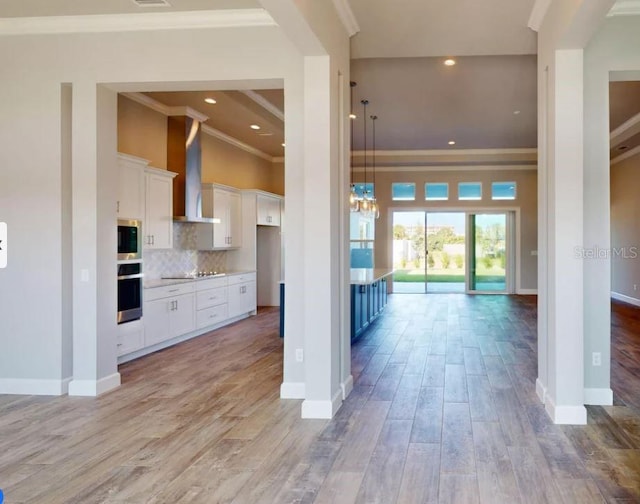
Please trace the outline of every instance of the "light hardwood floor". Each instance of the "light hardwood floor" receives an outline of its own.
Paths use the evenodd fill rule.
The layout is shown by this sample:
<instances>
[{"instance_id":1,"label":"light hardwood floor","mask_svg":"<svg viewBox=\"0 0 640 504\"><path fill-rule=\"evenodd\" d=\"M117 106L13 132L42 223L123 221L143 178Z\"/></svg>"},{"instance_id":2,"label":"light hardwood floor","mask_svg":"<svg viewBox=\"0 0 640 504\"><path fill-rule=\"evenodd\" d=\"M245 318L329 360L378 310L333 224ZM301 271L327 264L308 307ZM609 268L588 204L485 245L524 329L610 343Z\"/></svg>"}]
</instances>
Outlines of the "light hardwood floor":
<instances>
[{"instance_id":1,"label":"light hardwood floor","mask_svg":"<svg viewBox=\"0 0 640 504\"><path fill-rule=\"evenodd\" d=\"M617 403L611 407L589 407L589 426L561 427L551 424L535 394L536 360L535 297L440 295L394 295L383 317L353 348L354 391L331 422L300 420L300 401L284 401L277 398L282 377L282 341L277 337L278 311L262 309L258 316L122 366L123 387L98 399L0 396L0 484L7 504L24 503L132 504L139 503L340 503L545 503L640 503L640 310L614 303L612 380Z\"/></svg>"}]
</instances>

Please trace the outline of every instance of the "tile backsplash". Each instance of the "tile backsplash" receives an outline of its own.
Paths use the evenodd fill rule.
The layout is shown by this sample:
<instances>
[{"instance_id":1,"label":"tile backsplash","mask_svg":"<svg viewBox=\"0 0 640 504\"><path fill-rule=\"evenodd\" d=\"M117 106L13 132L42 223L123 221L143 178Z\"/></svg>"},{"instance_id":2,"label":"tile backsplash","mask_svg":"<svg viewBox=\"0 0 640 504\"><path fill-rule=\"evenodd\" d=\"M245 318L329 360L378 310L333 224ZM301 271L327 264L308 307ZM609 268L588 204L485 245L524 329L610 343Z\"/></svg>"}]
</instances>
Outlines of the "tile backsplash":
<instances>
[{"instance_id":1,"label":"tile backsplash","mask_svg":"<svg viewBox=\"0 0 640 504\"><path fill-rule=\"evenodd\" d=\"M150 280L177 273L194 273L200 271L226 271L226 251L196 251L196 225L189 223L173 223L173 236L174 248L162 250L145 250L143 254L145 277Z\"/></svg>"}]
</instances>

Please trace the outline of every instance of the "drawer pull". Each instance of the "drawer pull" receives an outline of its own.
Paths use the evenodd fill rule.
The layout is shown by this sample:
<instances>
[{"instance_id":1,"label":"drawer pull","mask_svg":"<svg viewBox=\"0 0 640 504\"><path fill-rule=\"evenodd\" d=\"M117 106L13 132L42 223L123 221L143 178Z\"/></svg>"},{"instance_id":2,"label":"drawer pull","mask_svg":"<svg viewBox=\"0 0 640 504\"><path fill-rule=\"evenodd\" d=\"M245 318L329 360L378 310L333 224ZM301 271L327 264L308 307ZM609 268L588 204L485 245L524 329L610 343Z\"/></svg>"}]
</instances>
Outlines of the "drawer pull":
<instances>
[{"instance_id":1,"label":"drawer pull","mask_svg":"<svg viewBox=\"0 0 640 504\"><path fill-rule=\"evenodd\" d=\"M168 292L177 292L180 290L178 289L170 289L172 290L168 290Z\"/></svg>"}]
</instances>

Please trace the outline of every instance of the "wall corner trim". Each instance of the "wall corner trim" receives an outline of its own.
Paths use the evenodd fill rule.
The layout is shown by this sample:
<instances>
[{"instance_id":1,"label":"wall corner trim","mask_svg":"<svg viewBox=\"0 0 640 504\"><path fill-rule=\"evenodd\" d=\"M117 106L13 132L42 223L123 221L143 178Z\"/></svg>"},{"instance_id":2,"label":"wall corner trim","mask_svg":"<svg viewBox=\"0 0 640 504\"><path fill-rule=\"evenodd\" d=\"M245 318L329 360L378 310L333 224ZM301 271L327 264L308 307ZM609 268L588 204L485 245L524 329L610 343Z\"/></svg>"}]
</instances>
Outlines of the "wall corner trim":
<instances>
[{"instance_id":1,"label":"wall corner trim","mask_svg":"<svg viewBox=\"0 0 640 504\"><path fill-rule=\"evenodd\" d=\"M342 391L340 388L334 395L331 400L307 400L303 401L301 409L301 417L304 419L331 419L339 409L342 403Z\"/></svg>"},{"instance_id":2,"label":"wall corner trim","mask_svg":"<svg viewBox=\"0 0 640 504\"><path fill-rule=\"evenodd\" d=\"M69 384L69 396L77 396L96 397L119 387L121 383L121 377L118 372L98 380L72 380Z\"/></svg>"},{"instance_id":3,"label":"wall corner trim","mask_svg":"<svg viewBox=\"0 0 640 504\"><path fill-rule=\"evenodd\" d=\"M584 388L584 403L587 405L613 405L613 393L612 389L608 388Z\"/></svg>"},{"instance_id":4,"label":"wall corner trim","mask_svg":"<svg viewBox=\"0 0 640 504\"><path fill-rule=\"evenodd\" d=\"M282 382L280 389L280 399L305 399L305 391L306 387L304 382Z\"/></svg>"}]
</instances>

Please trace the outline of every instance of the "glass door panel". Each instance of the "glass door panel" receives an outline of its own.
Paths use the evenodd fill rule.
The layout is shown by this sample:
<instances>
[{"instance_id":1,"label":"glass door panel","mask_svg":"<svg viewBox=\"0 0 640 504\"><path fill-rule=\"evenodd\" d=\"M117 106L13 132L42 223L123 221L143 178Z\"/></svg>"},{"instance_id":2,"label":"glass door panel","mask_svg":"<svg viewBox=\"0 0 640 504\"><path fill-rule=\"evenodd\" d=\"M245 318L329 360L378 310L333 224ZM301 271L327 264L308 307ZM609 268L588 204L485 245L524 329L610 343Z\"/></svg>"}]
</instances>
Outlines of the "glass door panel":
<instances>
[{"instance_id":1,"label":"glass door panel","mask_svg":"<svg viewBox=\"0 0 640 504\"><path fill-rule=\"evenodd\" d=\"M404 212L396 211L393 214L393 287L393 293L426 293L426 245L425 222L425 211Z\"/></svg>"},{"instance_id":2,"label":"glass door panel","mask_svg":"<svg viewBox=\"0 0 640 504\"><path fill-rule=\"evenodd\" d=\"M427 212L426 238L427 242L427 258L426 262L427 274L427 293L465 293L465 212Z\"/></svg>"},{"instance_id":3,"label":"glass door panel","mask_svg":"<svg viewBox=\"0 0 640 504\"><path fill-rule=\"evenodd\" d=\"M507 260L509 251L507 245L507 213L491 213L481 214L469 214L469 233L470 239L469 254L469 290L477 292L507 292Z\"/></svg>"}]
</instances>

